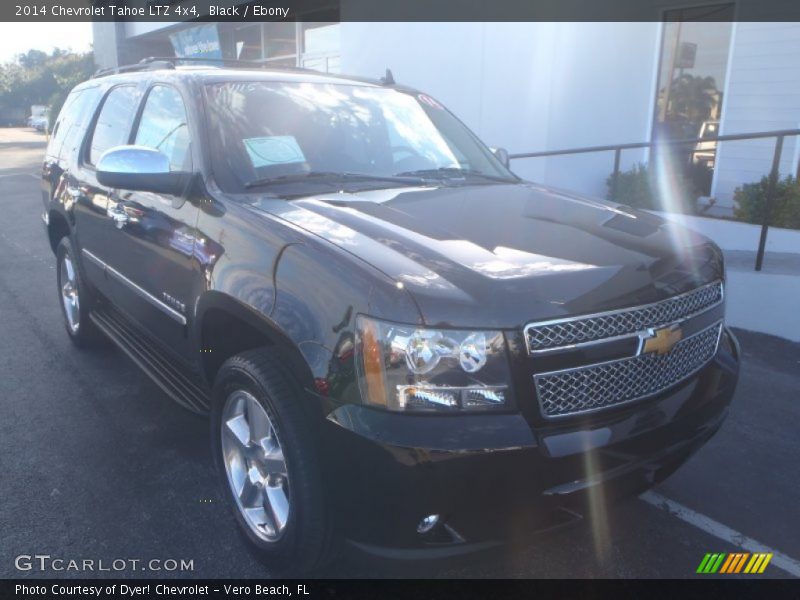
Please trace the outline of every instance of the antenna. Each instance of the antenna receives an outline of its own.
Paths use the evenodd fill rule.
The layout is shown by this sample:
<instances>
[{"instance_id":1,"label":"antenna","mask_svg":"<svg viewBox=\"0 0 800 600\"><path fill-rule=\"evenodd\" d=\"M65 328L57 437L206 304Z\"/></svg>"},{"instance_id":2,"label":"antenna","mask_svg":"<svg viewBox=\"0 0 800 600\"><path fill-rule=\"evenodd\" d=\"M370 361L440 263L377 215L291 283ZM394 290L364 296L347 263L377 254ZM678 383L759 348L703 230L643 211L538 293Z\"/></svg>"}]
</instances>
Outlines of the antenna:
<instances>
[{"instance_id":1,"label":"antenna","mask_svg":"<svg viewBox=\"0 0 800 600\"><path fill-rule=\"evenodd\" d=\"M382 85L395 85L395 80L393 76L392 71L387 67L384 77L379 80Z\"/></svg>"}]
</instances>

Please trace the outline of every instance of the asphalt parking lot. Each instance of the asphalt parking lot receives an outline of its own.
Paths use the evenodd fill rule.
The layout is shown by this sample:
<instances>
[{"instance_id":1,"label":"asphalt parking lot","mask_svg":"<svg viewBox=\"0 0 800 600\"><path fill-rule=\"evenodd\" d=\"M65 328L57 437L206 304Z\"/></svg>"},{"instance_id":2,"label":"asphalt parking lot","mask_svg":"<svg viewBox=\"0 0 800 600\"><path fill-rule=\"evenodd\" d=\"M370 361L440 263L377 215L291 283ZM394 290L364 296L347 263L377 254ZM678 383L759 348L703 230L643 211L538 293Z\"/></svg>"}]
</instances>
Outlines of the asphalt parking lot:
<instances>
[{"instance_id":1,"label":"asphalt parking lot","mask_svg":"<svg viewBox=\"0 0 800 600\"><path fill-rule=\"evenodd\" d=\"M242 542L212 476L206 422L176 406L121 353L113 349L84 353L74 350L64 331L56 294L54 262L40 219L42 206L37 173L44 147L44 136L25 129L0 129L0 474L0 577L31 577L43 574L16 570L15 557L22 554L48 554L54 557L104 559L192 559L193 572L121 572L117 576L269 577ZM743 372L731 413L720 432L679 471L644 499L634 499L590 522L513 543L506 548L454 565L411 565L400 568L344 555L324 575L332 577L428 576L461 578L618 577L673 578L692 577L706 552L752 551L756 543L777 554L761 577L800 577L800 345L761 334L738 331L744 354ZM51 576L81 576L85 573L47 572ZM672 512L661 506L666 499L672 501Z\"/></svg>"}]
</instances>

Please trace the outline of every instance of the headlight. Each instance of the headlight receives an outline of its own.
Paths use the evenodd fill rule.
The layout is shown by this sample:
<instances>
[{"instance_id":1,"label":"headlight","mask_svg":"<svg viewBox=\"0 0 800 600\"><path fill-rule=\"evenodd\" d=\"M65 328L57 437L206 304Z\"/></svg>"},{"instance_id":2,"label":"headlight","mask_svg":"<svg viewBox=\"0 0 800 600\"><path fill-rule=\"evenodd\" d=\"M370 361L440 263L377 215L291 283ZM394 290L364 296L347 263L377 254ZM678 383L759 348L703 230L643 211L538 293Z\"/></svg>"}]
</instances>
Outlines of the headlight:
<instances>
[{"instance_id":1,"label":"headlight","mask_svg":"<svg viewBox=\"0 0 800 600\"><path fill-rule=\"evenodd\" d=\"M384 322L359 315L357 322L357 351L356 362L361 395L366 403L397 411L470 411L506 409L510 405L509 371L503 334L498 331L439 330Z\"/></svg>"}]
</instances>

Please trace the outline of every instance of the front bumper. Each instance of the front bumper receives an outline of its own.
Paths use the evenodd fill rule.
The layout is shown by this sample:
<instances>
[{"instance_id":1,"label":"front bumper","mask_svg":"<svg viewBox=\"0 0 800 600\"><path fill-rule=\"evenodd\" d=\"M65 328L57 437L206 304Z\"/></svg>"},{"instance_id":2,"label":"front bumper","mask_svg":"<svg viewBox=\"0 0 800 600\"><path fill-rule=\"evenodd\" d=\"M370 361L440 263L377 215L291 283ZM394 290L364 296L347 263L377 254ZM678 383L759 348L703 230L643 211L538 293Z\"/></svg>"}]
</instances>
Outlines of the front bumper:
<instances>
[{"instance_id":1,"label":"front bumper","mask_svg":"<svg viewBox=\"0 0 800 600\"><path fill-rule=\"evenodd\" d=\"M589 501L601 494L605 502L640 493L669 475L716 432L724 420L738 380L740 354L735 336L726 329L714 359L699 373L655 398L585 417L534 426L522 413L448 416L395 414L355 405L342 406L330 415L322 431L327 481L335 518L345 536L373 554L397 557L429 557L466 552L516 537L521 532L548 528L565 509L582 515ZM423 516L441 514L440 524L429 534L419 534L416 528Z\"/></svg>"}]
</instances>

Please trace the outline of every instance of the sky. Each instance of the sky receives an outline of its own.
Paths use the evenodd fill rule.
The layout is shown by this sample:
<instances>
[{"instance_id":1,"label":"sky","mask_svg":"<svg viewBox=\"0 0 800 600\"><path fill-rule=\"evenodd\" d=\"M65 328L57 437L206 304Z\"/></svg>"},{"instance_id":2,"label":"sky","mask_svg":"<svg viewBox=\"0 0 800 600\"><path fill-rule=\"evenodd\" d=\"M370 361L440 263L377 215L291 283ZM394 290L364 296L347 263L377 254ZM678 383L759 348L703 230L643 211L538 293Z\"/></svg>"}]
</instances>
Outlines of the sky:
<instances>
[{"instance_id":1,"label":"sky","mask_svg":"<svg viewBox=\"0 0 800 600\"><path fill-rule=\"evenodd\" d=\"M5 63L12 60L18 54L23 53L32 48L48 52L55 47L81 52L89 50L92 42L92 22L53 23L47 22L22 22L10 23L0 23L0 63Z\"/></svg>"}]
</instances>

